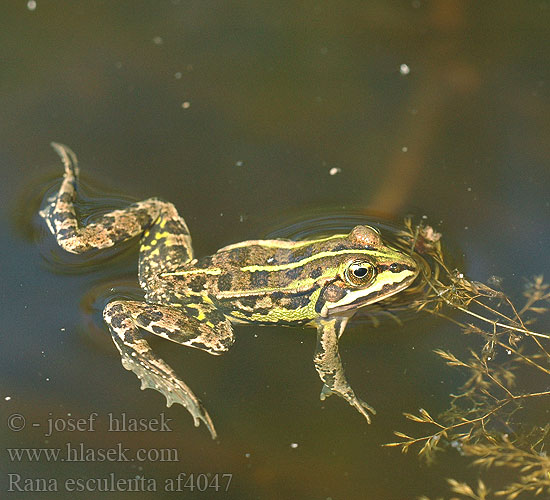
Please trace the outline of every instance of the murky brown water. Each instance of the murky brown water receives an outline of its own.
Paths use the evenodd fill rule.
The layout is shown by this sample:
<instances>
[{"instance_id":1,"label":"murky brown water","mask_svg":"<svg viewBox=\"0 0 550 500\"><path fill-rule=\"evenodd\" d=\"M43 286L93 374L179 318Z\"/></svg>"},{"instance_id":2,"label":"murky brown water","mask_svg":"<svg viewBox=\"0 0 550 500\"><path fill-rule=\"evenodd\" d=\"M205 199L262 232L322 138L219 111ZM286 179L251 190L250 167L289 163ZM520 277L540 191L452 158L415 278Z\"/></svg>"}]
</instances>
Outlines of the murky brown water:
<instances>
[{"instance_id":1,"label":"murky brown water","mask_svg":"<svg viewBox=\"0 0 550 500\"><path fill-rule=\"evenodd\" d=\"M124 200L158 196L174 202L189 224L197 255L207 254L228 243L274 234L307 214L337 217L351 209L396 221L407 213L427 214L452 246L463 252L468 274L481 282L496 273L511 296L520 296L524 276L550 272L549 73L548 56L550 5L547 1L485 3L443 2L191 2L37 2L5 4L0 21L0 139L2 244L0 382L1 434L4 447L49 448L83 447L130 449L107 460L15 459L2 449L2 491L9 489L10 474L45 479L59 490L55 498L76 498L72 488L94 489L98 479L145 477L156 489L155 498L175 497L165 480L195 474L195 490L182 486L184 498L412 499L422 495L450 497L444 478L451 477L476 483L478 471L452 450L430 468L409 455L379 446L393 439L392 430L407 428L401 412L425 407L434 415L448 407L448 397L465 379L434 356L433 349L479 350L480 341L461 335L454 325L424 316L374 329L362 323L347 330L340 347L352 387L379 411L371 426L341 400L318 401L320 383L311 362L315 335L309 330L256 327L237 328L237 343L227 355L217 358L158 340L153 346L199 394L215 420L221 441L213 442L204 428L195 429L184 408L165 408L162 396L152 391L140 392L136 377L124 370L100 315L105 298L136 294L136 249L83 258L62 254L35 215L45 192L58 183L63 170L48 143L53 140L69 144L78 154L85 183L96 186L112 207ZM148 419L170 418L170 432L108 432L109 416ZM67 426L69 417L86 421L81 430L48 433L48 419ZM113 488L108 498L152 498L152 493ZM18 432L8 429L7 418L15 413L24 416L26 426ZM219 490L200 491L206 474L218 474ZM172 461L161 461L160 449L177 449ZM125 461L140 449L150 452L146 460ZM8 491L1 498L22 498L22 493ZM47 498L47 493L34 493L27 498Z\"/></svg>"}]
</instances>

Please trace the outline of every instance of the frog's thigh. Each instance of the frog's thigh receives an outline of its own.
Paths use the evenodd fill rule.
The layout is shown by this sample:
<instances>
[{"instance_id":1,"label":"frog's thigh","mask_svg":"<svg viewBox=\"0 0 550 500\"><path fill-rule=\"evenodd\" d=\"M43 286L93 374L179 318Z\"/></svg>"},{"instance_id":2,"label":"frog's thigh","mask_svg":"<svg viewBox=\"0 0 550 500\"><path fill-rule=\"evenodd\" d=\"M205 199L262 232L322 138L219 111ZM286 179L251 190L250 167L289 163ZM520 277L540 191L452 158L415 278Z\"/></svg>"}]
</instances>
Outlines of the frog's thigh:
<instances>
[{"instance_id":1,"label":"frog's thigh","mask_svg":"<svg viewBox=\"0 0 550 500\"><path fill-rule=\"evenodd\" d=\"M344 318L336 318L329 320L323 320L319 322L317 332L317 344L314 357L314 361L316 369L324 385L320 395L322 400L334 393L346 400L351 405L357 409L366 419L370 424L370 418L368 411L375 413L374 409L357 397L348 382L345 375L338 349L338 340L342 333L348 321Z\"/></svg>"},{"instance_id":2,"label":"frog's thigh","mask_svg":"<svg viewBox=\"0 0 550 500\"><path fill-rule=\"evenodd\" d=\"M234 338L230 322L218 311L214 307L207 304L197 304L181 307L152 304L135 301L118 301L110 304L105 311L116 311L132 318L137 326L147 331L177 343L201 349L213 354L220 354L228 350L234 342Z\"/></svg>"},{"instance_id":3,"label":"frog's thigh","mask_svg":"<svg viewBox=\"0 0 550 500\"><path fill-rule=\"evenodd\" d=\"M193 258L193 253L189 231L184 220L178 213L173 204L169 203L164 203L158 217L150 228L144 232L140 242L139 267L139 277L141 286L147 291L155 290L157 286L157 277L160 273L174 271L178 269Z\"/></svg>"}]
</instances>

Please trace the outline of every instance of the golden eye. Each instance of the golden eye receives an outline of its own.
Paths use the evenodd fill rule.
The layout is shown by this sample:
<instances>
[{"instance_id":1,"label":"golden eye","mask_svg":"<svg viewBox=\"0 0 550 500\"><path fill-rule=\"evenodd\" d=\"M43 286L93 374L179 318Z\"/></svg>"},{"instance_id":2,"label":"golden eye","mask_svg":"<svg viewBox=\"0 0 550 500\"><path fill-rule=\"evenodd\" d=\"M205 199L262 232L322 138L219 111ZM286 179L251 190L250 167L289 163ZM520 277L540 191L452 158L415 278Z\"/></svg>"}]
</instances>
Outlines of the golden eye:
<instances>
[{"instance_id":1,"label":"golden eye","mask_svg":"<svg viewBox=\"0 0 550 500\"><path fill-rule=\"evenodd\" d=\"M364 286L370 282L374 277L375 273L375 269L373 265L369 262L365 261L353 261L347 268L345 272L345 277L348 282L353 285L360 286Z\"/></svg>"}]
</instances>

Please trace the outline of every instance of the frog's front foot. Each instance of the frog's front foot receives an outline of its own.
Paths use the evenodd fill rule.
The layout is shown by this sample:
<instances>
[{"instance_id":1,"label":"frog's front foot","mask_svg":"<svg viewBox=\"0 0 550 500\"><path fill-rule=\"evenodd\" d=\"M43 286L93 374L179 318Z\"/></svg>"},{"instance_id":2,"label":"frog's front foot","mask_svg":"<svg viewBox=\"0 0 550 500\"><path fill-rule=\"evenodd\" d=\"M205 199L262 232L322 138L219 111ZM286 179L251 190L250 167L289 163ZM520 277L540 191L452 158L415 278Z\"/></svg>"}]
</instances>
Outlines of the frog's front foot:
<instances>
[{"instance_id":1,"label":"frog's front foot","mask_svg":"<svg viewBox=\"0 0 550 500\"><path fill-rule=\"evenodd\" d=\"M332 319L320 322L318 326L317 345L314 358L315 366L321 379L324 383L320 395L322 401L331 395L336 394L344 399L360 413L361 413L369 424L371 420L369 413L376 414L375 410L365 402L358 398L346 379L338 350L338 339L345 326L345 320L339 319Z\"/></svg>"},{"instance_id":2,"label":"frog's front foot","mask_svg":"<svg viewBox=\"0 0 550 500\"><path fill-rule=\"evenodd\" d=\"M320 395L320 400L323 401L327 398L333 394L337 394L348 402L352 406L357 409L358 412L362 414L369 424L371 423L371 419L368 412L370 412L375 416L376 412L374 408L356 396L355 394L347 384L347 390L340 392L330 388L324 383Z\"/></svg>"}]
</instances>

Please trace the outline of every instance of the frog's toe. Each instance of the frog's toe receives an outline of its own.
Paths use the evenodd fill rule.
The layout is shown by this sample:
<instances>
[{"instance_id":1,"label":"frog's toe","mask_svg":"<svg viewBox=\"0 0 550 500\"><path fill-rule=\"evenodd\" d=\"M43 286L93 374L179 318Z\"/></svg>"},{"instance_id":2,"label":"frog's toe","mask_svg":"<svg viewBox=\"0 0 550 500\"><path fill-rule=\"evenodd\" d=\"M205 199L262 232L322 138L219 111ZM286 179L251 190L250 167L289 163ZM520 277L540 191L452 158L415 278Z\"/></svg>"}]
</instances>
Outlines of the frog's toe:
<instances>
[{"instance_id":1,"label":"frog's toe","mask_svg":"<svg viewBox=\"0 0 550 500\"><path fill-rule=\"evenodd\" d=\"M211 418L200 401L186 384L176 376L171 368L159 358L148 356L144 356L144 352L137 354L137 352L129 352L128 346L124 346L125 348L121 349L121 360L123 365L126 369L134 372L141 382L141 389L144 390L148 388L156 390L165 396L168 408L175 403L182 405L192 415L196 428L200 425L201 419L209 431L213 439L217 439L217 434ZM118 342L117 347L122 347Z\"/></svg>"},{"instance_id":2,"label":"frog's toe","mask_svg":"<svg viewBox=\"0 0 550 500\"><path fill-rule=\"evenodd\" d=\"M370 425L371 421L371 418L368 412L371 412L374 416L376 413L375 409L368 404L362 400L356 397L349 401L351 405L359 411L365 418Z\"/></svg>"},{"instance_id":3,"label":"frog's toe","mask_svg":"<svg viewBox=\"0 0 550 500\"><path fill-rule=\"evenodd\" d=\"M375 409L365 402L356 396L354 392L349 387L349 390L342 390L341 392L330 388L327 384L323 384L323 386L320 395L321 402L333 394L336 394L344 399L360 413L364 416L368 423L371 423L371 418L369 413L376 414Z\"/></svg>"},{"instance_id":4,"label":"frog's toe","mask_svg":"<svg viewBox=\"0 0 550 500\"><path fill-rule=\"evenodd\" d=\"M211 418L201 402L193 393L185 383L178 379L168 380L169 386L165 390L161 390L157 387L151 387L153 388L163 393L166 398L168 407L175 403L182 405L187 409L193 418L195 427L199 427L201 419L209 431L213 439L217 439L217 434ZM142 378L142 389L150 387Z\"/></svg>"},{"instance_id":5,"label":"frog's toe","mask_svg":"<svg viewBox=\"0 0 550 500\"><path fill-rule=\"evenodd\" d=\"M52 142L50 144L62 160L65 170L65 176L77 178L79 174L78 160L75 153L67 146L60 143Z\"/></svg>"}]
</instances>

